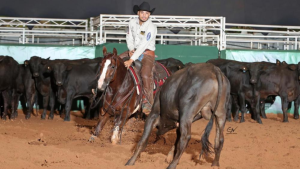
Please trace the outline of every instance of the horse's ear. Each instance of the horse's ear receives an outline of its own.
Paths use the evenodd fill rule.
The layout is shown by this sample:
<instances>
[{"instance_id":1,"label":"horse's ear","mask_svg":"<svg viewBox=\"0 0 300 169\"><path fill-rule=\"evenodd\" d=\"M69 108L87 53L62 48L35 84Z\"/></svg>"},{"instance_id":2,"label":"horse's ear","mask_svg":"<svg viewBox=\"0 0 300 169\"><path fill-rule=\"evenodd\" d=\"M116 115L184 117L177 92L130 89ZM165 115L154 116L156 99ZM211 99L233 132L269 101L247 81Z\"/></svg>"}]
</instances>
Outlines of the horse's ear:
<instances>
[{"instance_id":1,"label":"horse's ear","mask_svg":"<svg viewBox=\"0 0 300 169\"><path fill-rule=\"evenodd\" d=\"M103 55L104 57L107 53L107 49L104 45L103 47Z\"/></svg>"},{"instance_id":2,"label":"horse's ear","mask_svg":"<svg viewBox=\"0 0 300 169\"><path fill-rule=\"evenodd\" d=\"M117 51L115 47L113 50L113 55L117 56Z\"/></svg>"}]
</instances>

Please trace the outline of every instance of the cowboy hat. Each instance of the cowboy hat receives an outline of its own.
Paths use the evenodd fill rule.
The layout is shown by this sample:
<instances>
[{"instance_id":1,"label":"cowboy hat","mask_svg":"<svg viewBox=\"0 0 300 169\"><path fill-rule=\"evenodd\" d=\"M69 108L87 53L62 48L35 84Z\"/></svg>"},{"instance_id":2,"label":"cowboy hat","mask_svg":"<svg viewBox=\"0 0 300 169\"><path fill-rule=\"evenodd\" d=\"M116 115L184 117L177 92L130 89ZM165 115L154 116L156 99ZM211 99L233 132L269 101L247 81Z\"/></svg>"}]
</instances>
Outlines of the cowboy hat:
<instances>
[{"instance_id":1,"label":"cowboy hat","mask_svg":"<svg viewBox=\"0 0 300 169\"><path fill-rule=\"evenodd\" d=\"M151 15L155 10L155 9L154 7L151 11L150 8L150 6L148 2L143 2L142 4L138 6L139 5L134 5L133 10L133 11L136 15L138 11L146 11L150 12Z\"/></svg>"}]
</instances>

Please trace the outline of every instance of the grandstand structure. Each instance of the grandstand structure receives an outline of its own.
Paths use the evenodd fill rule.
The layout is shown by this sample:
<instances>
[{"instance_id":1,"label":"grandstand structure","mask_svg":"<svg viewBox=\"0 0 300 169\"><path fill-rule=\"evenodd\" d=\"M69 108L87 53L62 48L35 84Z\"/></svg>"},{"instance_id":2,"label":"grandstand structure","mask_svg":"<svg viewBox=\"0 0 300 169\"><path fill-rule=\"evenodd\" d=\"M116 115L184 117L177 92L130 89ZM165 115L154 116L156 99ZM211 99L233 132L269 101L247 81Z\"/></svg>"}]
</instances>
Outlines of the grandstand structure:
<instances>
[{"instance_id":1,"label":"grandstand structure","mask_svg":"<svg viewBox=\"0 0 300 169\"><path fill-rule=\"evenodd\" d=\"M232 49L260 49L283 50L299 50L300 42L300 26L268 25L226 23L226 17L202 16L177 16L151 15L151 19L156 26L157 24L158 32L156 38L157 44L170 45L216 46L219 50ZM101 14L99 16L88 18L90 19L65 19L43 18L34 18L0 17L0 44L33 44L56 45L87 46L93 46L102 44L115 42L120 43L125 43L128 23L132 18L137 17L137 15L123 15Z\"/></svg>"}]
</instances>

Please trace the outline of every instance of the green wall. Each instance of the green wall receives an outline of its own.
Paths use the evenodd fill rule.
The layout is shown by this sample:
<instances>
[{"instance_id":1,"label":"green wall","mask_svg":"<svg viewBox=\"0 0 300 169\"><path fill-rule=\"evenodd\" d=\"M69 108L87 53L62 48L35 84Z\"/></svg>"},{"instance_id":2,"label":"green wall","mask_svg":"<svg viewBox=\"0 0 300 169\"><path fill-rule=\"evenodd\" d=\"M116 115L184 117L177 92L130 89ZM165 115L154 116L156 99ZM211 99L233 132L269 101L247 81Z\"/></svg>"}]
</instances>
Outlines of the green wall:
<instances>
[{"instance_id":1,"label":"green wall","mask_svg":"<svg viewBox=\"0 0 300 169\"><path fill-rule=\"evenodd\" d=\"M43 58L58 59L76 59L87 58L102 57L103 54L102 51L103 46L106 46L109 52L112 52L115 47L120 55L121 54L128 49L125 43L108 43L92 47L94 46L73 46L41 45L26 45L18 44L11 45L0 44L0 55L6 55L14 57L14 59L20 63L24 63L24 60L30 59L31 56L39 56ZM201 62L205 62L210 59L218 58L218 50L216 47L206 46L168 45L156 45L156 49L155 53L158 57L155 59L163 59L172 57L180 60L185 63L190 62L198 63Z\"/></svg>"},{"instance_id":2,"label":"green wall","mask_svg":"<svg viewBox=\"0 0 300 169\"><path fill-rule=\"evenodd\" d=\"M158 57L155 59L164 59L172 57L180 60L184 63L191 62L197 63L201 62L205 62L210 59L214 59L218 58L218 50L216 47L208 46L198 46L178 45L161 45L157 44L156 47L155 53ZM120 55L122 53L127 50L128 50L126 44L124 43L106 43L108 44L103 44L96 47L95 56L103 56L102 49L105 45L108 51L108 52L112 52L115 47Z\"/></svg>"}]
</instances>

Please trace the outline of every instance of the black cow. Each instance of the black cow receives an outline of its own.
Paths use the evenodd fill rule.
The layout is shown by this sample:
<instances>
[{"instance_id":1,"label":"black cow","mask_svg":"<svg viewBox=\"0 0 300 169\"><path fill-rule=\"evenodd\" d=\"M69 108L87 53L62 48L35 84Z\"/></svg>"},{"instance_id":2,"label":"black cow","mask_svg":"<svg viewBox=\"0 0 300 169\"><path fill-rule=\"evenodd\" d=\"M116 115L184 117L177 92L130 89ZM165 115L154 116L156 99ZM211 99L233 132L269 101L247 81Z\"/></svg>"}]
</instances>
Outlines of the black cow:
<instances>
[{"instance_id":1,"label":"black cow","mask_svg":"<svg viewBox=\"0 0 300 169\"><path fill-rule=\"evenodd\" d=\"M173 72L177 72L176 71L184 68L185 66L180 60L172 58L169 58L165 59L157 60L157 61L167 67L173 69L171 70L176 70ZM175 69L173 68L177 68L177 70Z\"/></svg>"},{"instance_id":2,"label":"black cow","mask_svg":"<svg viewBox=\"0 0 300 169\"><path fill-rule=\"evenodd\" d=\"M191 137L191 126L192 122L203 117L210 120L201 139L202 145L202 149L201 154L210 152L209 134L212 128L214 119L216 118L217 133L215 143L215 158L212 165L215 166L219 166L219 160L224 140L223 130L226 122L226 113L230 95L230 84L227 78L222 73L218 67L208 63L202 63L193 65L178 71L168 78L158 94L156 96L151 112L147 118L145 123L144 132L142 137L138 144L134 154L126 164L127 165L133 165L141 152L145 148L152 129L156 127L158 128L157 134L161 135L172 129L177 127L177 139L175 144L176 148L174 148L175 152L174 158L168 168L171 169L175 168L185 148L186 148Z\"/></svg>"},{"instance_id":3,"label":"black cow","mask_svg":"<svg viewBox=\"0 0 300 169\"><path fill-rule=\"evenodd\" d=\"M222 59L213 59L208 61L207 62L207 63L211 63L215 65L216 66L218 66L228 79L230 81L232 98L233 96L232 102L234 105L235 109L235 113L232 113L235 115L234 120L237 122L238 118L239 111L240 109L242 114L240 122L244 122L244 115L246 112L246 100L250 100L250 104L252 102L251 99L253 96L253 87L250 83L250 75L248 70L250 64L248 63ZM232 117L228 116L227 120L231 121L231 118ZM230 115L231 112L228 112L229 114Z\"/></svg>"},{"instance_id":4,"label":"black cow","mask_svg":"<svg viewBox=\"0 0 300 169\"><path fill-rule=\"evenodd\" d=\"M43 108L44 108L41 118L44 119L46 118L46 113L48 105L49 103L50 107L50 113L48 118L51 119L53 119L54 115L55 97L54 92L52 88L50 76L50 74L46 72L47 67L46 66L46 65L49 61L49 57L48 59L44 59L37 56L32 56L28 62L25 61L25 64L28 64L29 67L32 75L34 78L36 86L36 88L39 94L41 94L43 98ZM50 99L50 103L49 101Z\"/></svg>"},{"instance_id":5,"label":"black cow","mask_svg":"<svg viewBox=\"0 0 300 169\"><path fill-rule=\"evenodd\" d=\"M13 119L16 117L16 101L18 101L16 97L17 97L16 91L17 89L17 82L16 80L18 76L19 71L19 67L18 64L12 57L8 56L0 56L0 80L1 78L0 85L0 92L2 92L2 94L4 102L4 111L2 115L2 119L6 119L8 106L12 104L12 112L10 118Z\"/></svg>"},{"instance_id":6,"label":"black cow","mask_svg":"<svg viewBox=\"0 0 300 169\"><path fill-rule=\"evenodd\" d=\"M255 108L257 112L260 109L259 104L260 102L265 100L270 95L277 95L281 97L282 107L284 117L282 122L288 122L287 110L289 102L295 101L295 107L294 118L297 119L299 118L298 110L299 106L299 101L300 97L299 96L300 92L299 85L299 75L297 65L274 64L266 62L255 62L251 64L250 70L251 76L250 82L255 85L254 89L260 93L255 99L255 104L256 104ZM257 116L257 119L260 120L260 116Z\"/></svg>"},{"instance_id":7,"label":"black cow","mask_svg":"<svg viewBox=\"0 0 300 169\"><path fill-rule=\"evenodd\" d=\"M17 88L16 92L17 96L15 102L16 105L13 106L18 107L18 102L21 95L24 95L27 105L27 110L25 117L27 119L29 119L33 110L33 105L35 101L36 97L36 92L34 80L28 66L27 66L24 64L20 64L19 67L19 71L18 76L16 81L17 83ZM28 63L28 61L24 61L27 63ZM25 106L26 106L26 105L22 105ZM25 108L24 106L23 108Z\"/></svg>"},{"instance_id":8,"label":"black cow","mask_svg":"<svg viewBox=\"0 0 300 169\"><path fill-rule=\"evenodd\" d=\"M94 89L96 89L97 81L97 72L99 69L99 63L102 59L95 59L94 61L90 61L90 63L79 64L75 64L68 62L50 62L47 66L48 71L52 73L55 84L58 86L58 100L61 104L65 104L65 110L66 114L64 120L66 121L70 121L70 112L72 104L73 99L79 97L85 97L89 98L90 107L94 95L92 91ZM87 108L88 111L85 118L89 118L90 114L90 108Z\"/></svg>"}]
</instances>

